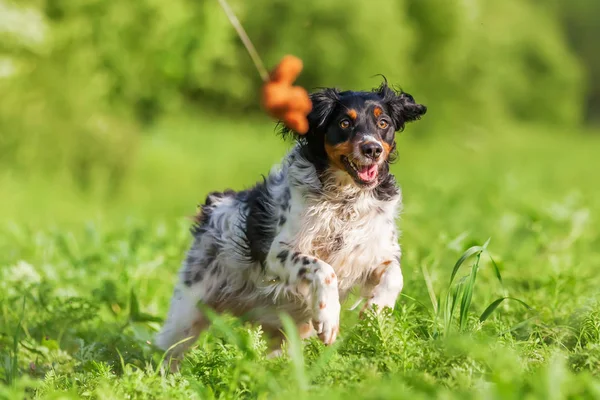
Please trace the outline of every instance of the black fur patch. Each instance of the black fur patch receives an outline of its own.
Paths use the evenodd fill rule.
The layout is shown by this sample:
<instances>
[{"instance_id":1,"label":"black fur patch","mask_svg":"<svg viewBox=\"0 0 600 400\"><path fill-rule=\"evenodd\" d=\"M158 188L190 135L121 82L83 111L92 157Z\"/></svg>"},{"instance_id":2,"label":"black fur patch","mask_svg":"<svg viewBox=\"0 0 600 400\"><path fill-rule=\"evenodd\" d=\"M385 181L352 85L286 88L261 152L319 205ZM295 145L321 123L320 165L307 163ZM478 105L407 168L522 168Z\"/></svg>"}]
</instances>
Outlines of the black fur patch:
<instances>
[{"instance_id":1,"label":"black fur patch","mask_svg":"<svg viewBox=\"0 0 600 400\"><path fill-rule=\"evenodd\" d=\"M220 246L216 243L212 242L214 243L206 250L205 258L204 262L206 266L210 266L215 261L220 250Z\"/></svg>"},{"instance_id":2,"label":"black fur patch","mask_svg":"<svg viewBox=\"0 0 600 400\"><path fill-rule=\"evenodd\" d=\"M281 200L281 208L283 212L287 211L291 208L290 204L291 196L291 192L289 188L290 187L286 187Z\"/></svg>"},{"instance_id":3,"label":"black fur patch","mask_svg":"<svg viewBox=\"0 0 600 400\"><path fill-rule=\"evenodd\" d=\"M286 264L285 263L289 255L289 252L286 250L282 250L276 257L279 259L282 264Z\"/></svg>"},{"instance_id":4,"label":"black fur patch","mask_svg":"<svg viewBox=\"0 0 600 400\"><path fill-rule=\"evenodd\" d=\"M184 273L184 283L186 286L190 286L201 281L207 272L212 273L212 270L208 271L209 268L216 270L217 266L215 262L221 247L216 243L214 243L207 248L201 257L192 256L189 252L186 259L186 267Z\"/></svg>"},{"instance_id":5,"label":"black fur patch","mask_svg":"<svg viewBox=\"0 0 600 400\"><path fill-rule=\"evenodd\" d=\"M246 233L248 241L251 259L254 261L264 262L272 242L276 234L276 229L279 222L279 217L274 200L267 186L281 184L283 177L281 173L264 179L264 181L248 191L247 197L248 213L246 219Z\"/></svg>"},{"instance_id":6,"label":"black fur patch","mask_svg":"<svg viewBox=\"0 0 600 400\"><path fill-rule=\"evenodd\" d=\"M193 236L197 237L203 234L207 229L209 225L214 207L216 203L226 197L234 197L237 193L231 189L227 189L222 192L212 192L208 194L203 205L200 205L200 212L196 215L195 222L191 228L191 232Z\"/></svg>"},{"instance_id":7,"label":"black fur patch","mask_svg":"<svg viewBox=\"0 0 600 400\"><path fill-rule=\"evenodd\" d=\"M198 257L194 255L190 252L187 253L185 261L186 265L197 265L201 262L201 258Z\"/></svg>"},{"instance_id":8,"label":"black fur patch","mask_svg":"<svg viewBox=\"0 0 600 400\"><path fill-rule=\"evenodd\" d=\"M237 193L231 189L227 189L222 192L212 192L208 194L205 201L205 205L211 206L212 205L219 200L221 200L226 197L234 197Z\"/></svg>"},{"instance_id":9,"label":"black fur patch","mask_svg":"<svg viewBox=\"0 0 600 400\"><path fill-rule=\"evenodd\" d=\"M291 258L291 259L294 263L298 262L300 253L298 252L294 252Z\"/></svg>"},{"instance_id":10,"label":"black fur patch","mask_svg":"<svg viewBox=\"0 0 600 400\"><path fill-rule=\"evenodd\" d=\"M404 128L406 123L418 120L427 112L427 107L416 103L413 96L400 90L395 90L389 87L386 80L380 87L375 90L386 107L389 114L393 118L394 126L396 131L402 131Z\"/></svg>"},{"instance_id":11,"label":"black fur patch","mask_svg":"<svg viewBox=\"0 0 600 400\"><path fill-rule=\"evenodd\" d=\"M376 199L383 201L388 201L393 199L399 195L399 190L397 186L396 181L393 175L387 173L378 185L373 190L374 195Z\"/></svg>"}]
</instances>

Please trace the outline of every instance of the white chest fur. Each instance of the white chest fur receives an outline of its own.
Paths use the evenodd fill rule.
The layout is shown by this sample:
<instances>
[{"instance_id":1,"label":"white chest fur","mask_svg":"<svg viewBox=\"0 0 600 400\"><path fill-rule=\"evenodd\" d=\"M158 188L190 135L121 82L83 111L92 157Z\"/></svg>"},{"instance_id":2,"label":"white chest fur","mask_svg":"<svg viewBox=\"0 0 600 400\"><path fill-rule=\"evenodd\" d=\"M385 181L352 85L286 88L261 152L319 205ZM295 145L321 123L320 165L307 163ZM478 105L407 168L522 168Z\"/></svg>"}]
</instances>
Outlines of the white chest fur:
<instances>
[{"instance_id":1,"label":"white chest fur","mask_svg":"<svg viewBox=\"0 0 600 400\"><path fill-rule=\"evenodd\" d=\"M337 273L340 290L347 290L364 280L369 272L385 261L390 260L399 253L396 223L396 216L400 198L390 201L377 200L369 191L351 197L337 196L331 199L324 196L299 198L300 193L293 193L292 209L296 222L292 241L300 252L316 256L331 265Z\"/></svg>"}]
</instances>

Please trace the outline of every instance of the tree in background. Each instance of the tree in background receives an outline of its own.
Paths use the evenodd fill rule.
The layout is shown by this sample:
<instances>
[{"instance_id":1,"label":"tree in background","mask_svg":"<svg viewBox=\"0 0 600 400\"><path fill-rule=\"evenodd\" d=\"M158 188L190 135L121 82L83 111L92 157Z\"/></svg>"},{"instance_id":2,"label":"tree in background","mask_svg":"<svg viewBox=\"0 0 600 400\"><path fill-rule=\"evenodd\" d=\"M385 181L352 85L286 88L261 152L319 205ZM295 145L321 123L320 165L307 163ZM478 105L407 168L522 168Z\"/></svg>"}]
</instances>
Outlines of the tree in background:
<instances>
[{"instance_id":1,"label":"tree in background","mask_svg":"<svg viewBox=\"0 0 600 400\"><path fill-rule=\"evenodd\" d=\"M69 171L82 187L99 174L114 182L127 168L140 124L147 124L166 113L176 113L191 105L195 111L227 108L241 112L257 111L260 80L242 45L215 0L139 0L132 2L97 0L30 0L15 2L0 0L0 91L5 95L0 98L0 163L22 170L37 168ZM450 127L489 126L508 121L525 121L572 127L581 121L583 93L581 68L566 42L556 10L537 0L486 1L482 0L379 0L368 2L357 0L262 0L230 1L268 65L274 65L283 54L292 53L304 59L305 69L299 82L306 87L337 86L341 88L368 89L381 83L380 73L426 103L434 116L424 126L434 134Z\"/></svg>"},{"instance_id":2,"label":"tree in background","mask_svg":"<svg viewBox=\"0 0 600 400\"><path fill-rule=\"evenodd\" d=\"M599 42L600 34L600 2L596 0L561 0L559 6L561 19L564 24L568 39L571 46L574 50L581 61L584 68L587 81L585 87L585 115L587 120L591 122L600 123L600 46Z\"/></svg>"}]
</instances>

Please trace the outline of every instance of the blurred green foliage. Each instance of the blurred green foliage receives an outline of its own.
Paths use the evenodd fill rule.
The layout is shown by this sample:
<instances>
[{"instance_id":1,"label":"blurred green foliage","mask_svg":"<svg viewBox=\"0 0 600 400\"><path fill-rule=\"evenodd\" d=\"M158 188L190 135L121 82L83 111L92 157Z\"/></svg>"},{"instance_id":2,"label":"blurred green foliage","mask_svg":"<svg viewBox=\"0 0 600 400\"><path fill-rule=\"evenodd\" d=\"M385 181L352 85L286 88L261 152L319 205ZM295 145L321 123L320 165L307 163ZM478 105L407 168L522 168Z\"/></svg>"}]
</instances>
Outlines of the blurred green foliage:
<instances>
[{"instance_id":1,"label":"blurred green foliage","mask_svg":"<svg viewBox=\"0 0 600 400\"><path fill-rule=\"evenodd\" d=\"M186 109L205 114L226 109L228 116L258 110L259 76L216 0L140 0L133 2L94 0L0 0L0 153L0 164L22 170L64 171L83 188L92 180L105 179L115 188L129 164L138 134L138 125L152 123L159 117ZM274 65L284 54L291 53L302 58L306 66L299 83L310 89L321 86L364 89L378 85L381 73L429 106L431 116L422 127L441 133L444 127L490 126L507 121L530 121L569 127L581 121L583 94L582 68L565 42L558 9L538 0L485 1L481 0L379 0L368 2L358 0L302 1L275 0L231 1L232 5L268 66Z\"/></svg>"},{"instance_id":2,"label":"blurred green foliage","mask_svg":"<svg viewBox=\"0 0 600 400\"><path fill-rule=\"evenodd\" d=\"M585 89L586 95L586 107L585 111L587 119L596 123L600 122L600 53L598 41L600 37L600 2L596 0L560 0L560 14L566 30L568 39L570 44L582 62L585 70L585 74L587 78L587 84Z\"/></svg>"}]
</instances>

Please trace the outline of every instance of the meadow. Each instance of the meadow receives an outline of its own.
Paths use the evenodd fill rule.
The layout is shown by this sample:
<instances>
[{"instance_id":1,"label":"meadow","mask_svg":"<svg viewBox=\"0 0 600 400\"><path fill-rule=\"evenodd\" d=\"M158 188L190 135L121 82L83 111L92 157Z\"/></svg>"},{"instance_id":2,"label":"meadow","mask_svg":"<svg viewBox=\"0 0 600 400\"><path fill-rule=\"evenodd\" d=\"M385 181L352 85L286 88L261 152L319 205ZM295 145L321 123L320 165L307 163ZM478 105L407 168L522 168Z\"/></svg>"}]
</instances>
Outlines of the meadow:
<instances>
[{"instance_id":1,"label":"meadow","mask_svg":"<svg viewBox=\"0 0 600 400\"><path fill-rule=\"evenodd\" d=\"M399 160L392 168L403 188L404 208L400 222L405 287L394 311L359 319L357 310L349 310L352 300L343 306L341 338L329 349L315 340L300 342L291 328L287 329L289 356L268 360L265 339L259 329L227 316L213 316L213 325L195 345L178 374L165 374L159 366L163 354L152 347L153 336L166 312L177 271L190 240L188 218L209 190L248 187L279 160L289 145L275 137L272 124L263 119L236 122L207 118L163 120L143 135L132 159L133 166L117 195L99 183L97 189L81 192L65 177L23 179L7 172L0 177L0 398L174 399L179 398L438 398L449 399L538 398L600 398L600 274L600 186L597 179L600 137L589 132L565 132L524 125L493 131L468 130L423 136L409 128L399 136Z\"/></svg>"}]
</instances>

